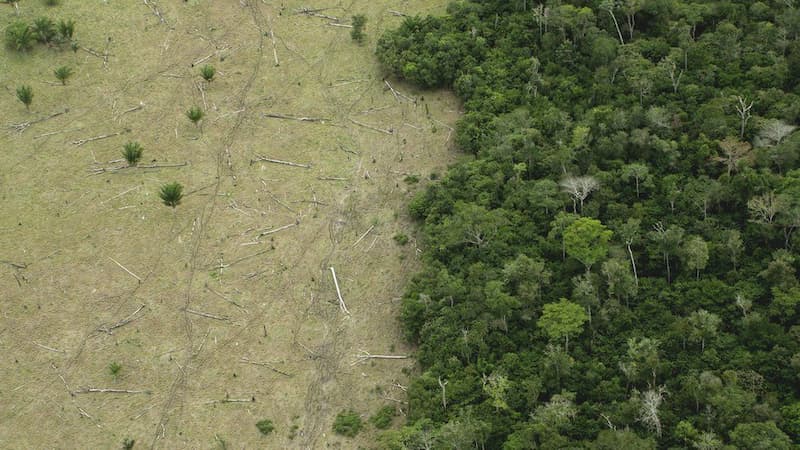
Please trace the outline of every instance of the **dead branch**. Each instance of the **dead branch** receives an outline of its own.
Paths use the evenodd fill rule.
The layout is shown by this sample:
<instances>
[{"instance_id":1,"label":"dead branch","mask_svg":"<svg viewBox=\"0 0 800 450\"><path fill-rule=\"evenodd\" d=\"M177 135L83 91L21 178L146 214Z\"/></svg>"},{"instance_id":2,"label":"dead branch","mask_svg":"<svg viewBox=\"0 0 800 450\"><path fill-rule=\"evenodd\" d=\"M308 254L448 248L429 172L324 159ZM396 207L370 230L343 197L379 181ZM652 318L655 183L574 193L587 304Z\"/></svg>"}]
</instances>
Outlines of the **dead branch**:
<instances>
[{"instance_id":1,"label":"dead branch","mask_svg":"<svg viewBox=\"0 0 800 450\"><path fill-rule=\"evenodd\" d=\"M101 331L106 333L110 335L113 334L112 331L125 325L135 320L135 316L146 306L143 303L139 308L127 317L120 321L110 327L102 326L97 329L97 331Z\"/></svg>"},{"instance_id":2,"label":"dead branch","mask_svg":"<svg viewBox=\"0 0 800 450\"><path fill-rule=\"evenodd\" d=\"M403 17L407 17L408 15L404 13L394 10L388 10L388 13L395 16Z\"/></svg>"},{"instance_id":3,"label":"dead branch","mask_svg":"<svg viewBox=\"0 0 800 450\"><path fill-rule=\"evenodd\" d=\"M151 169L170 168L187 166L189 162L182 162L184 163L166 164L138 165L134 166L127 166L129 165L121 166L105 167L91 168L87 170L92 174L90 175L97 175L103 173L112 173L126 170L147 169Z\"/></svg>"},{"instance_id":4,"label":"dead branch","mask_svg":"<svg viewBox=\"0 0 800 450\"><path fill-rule=\"evenodd\" d=\"M301 117L281 114L279 113L264 113L262 117L268 118L272 118L288 120L292 120L306 122L314 122L325 123L325 121L330 121L331 119L312 117Z\"/></svg>"},{"instance_id":5,"label":"dead branch","mask_svg":"<svg viewBox=\"0 0 800 450\"><path fill-rule=\"evenodd\" d=\"M33 342L33 344L39 347L52 352L59 353L66 353L65 351L56 349L51 347L40 344L36 342Z\"/></svg>"},{"instance_id":6,"label":"dead branch","mask_svg":"<svg viewBox=\"0 0 800 450\"><path fill-rule=\"evenodd\" d=\"M70 143L77 146L81 146L87 143L112 137L120 135L125 133L129 130L124 130L118 132L109 134L101 135L95 137L77 140Z\"/></svg>"},{"instance_id":7,"label":"dead branch","mask_svg":"<svg viewBox=\"0 0 800 450\"><path fill-rule=\"evenodd\" d=\"M315 17L327 19L332 20L337 22L341 20L336 17L318 13L329 8L312 9L306 8L301 8L295 11L296 14L301 14L306 15L311 17Z\"/></svg>"},{"instance_id":8,"label":"dead branch","mask_svg":"<svg viewBox=\"0 0 800 450\"><path fill-rule=\"evenodd\" d=\"M268 158L256 154L257 158L250 161L251 165L257 162L267 162L295 167L299 167L309 169L312 167L310 164L305 164L292 162Z\"/></svg>"},{"instance_id":9,"label":"dead branch","mask_svg":"<svg viewBox=\"0 0 800 450\"><path fill-rule=\"evenodd\" d=\"M331 26L347 28L353 28L353 26L352 25L342 24L332 22L328 22L327 25Z\"/></svg>"},{"instance_id":10,"label":"dead branch","mask_svg":"<svg viewBox=\"0 0 800 450\"><path fill-rule=\"evenodd\" d=\"M199 82L194 82L195 86L198 90L200 92L202 101L204 106L204 110L208 110L208 107L205 95L205 91L203 85Z\"/></svg>"},{"instance_id":11,"label":"dead branch","mask_svg":"<svg viewBox=\"0 0 800 450\"><path fill-rule=\"evenodd\" d=\"M80 390L74 391L73 390L73 394L86 393L113 393L136 394L151 394L151 391L147 390L131 390L108 388L96 388L88 387Z\"/></svg>"},{"instance_id":12,"label":"dead branch","mask_svg":"<svg viewBox=\"0 0 800 450\"><path fill-rule=\"evenodd\" d=\"M281 66L278 58L276 46L276 42L273 30L271 17L268 16L267 24L268 28L268 32L272 43L273 55L275 63L275 67Z\"/></svg>"},{"instance_id":13,"label":"dead branch","mask_svg":"<svg viewBox=\"0 0 800 450\"><path fill-rule=\"evenodd\" d=\"M12 124L8 126L19 133L24 132L27 128L34 124L40 123L53 118L64 114L69 112L69 108L65 108L63 111L57 112L45 117L30 121L17 124Z\"/></svg>"},{"instance_id":14,"label":"dead branch","mask_svg":"<svg viewBox=\"0 0 800 450\"><path fill-rule=\"evenodd\" d=\"M382 359L393 360L406 359L409 357L405 355L374 355L362 350L359 354L355 355L356 359L351 365L355 365L372 359Z\"/></svg>"},{"instance_id":15,"label":"dead branch","mask_svg":"<svg viewBox=\"0 0 800 450\"><path fill-rule=\"evenodd\" d=\"M337 177L318 177L317 179L325 181L347 181L347 178Z\"/></svg>"},{"instance_id":16,"label":"dead branch","mask_svg":"<svg viewBox=\"0 0 800 450\"><path fill-rule=\"evenodd\" d=\"M165 24L167 23L166 19L165 19L155 3L151 1L147 0L143 0L143 3L150 8L154 15L159 19L160 23Z\"/></svg>"},{"instance_id":17,"label":"dead branch","mask_svg":"<svg viewBox=\"0 0 800 450\"><path fill-rule=\"evenodd\" d=\"M373 225L372 225L364 232L352 246L354 248L373 230L375 226Z\"/></svg>"},{"instance_id":18,"label":"dead branch","mask_svg":"<svg viewBox=\"0 0 800 450\"><path fill-rule=\"evenodd\" d=\"M368 82L372 80L369 79L358 79L354 80L345 81L336 84L332 84L331 87L339 87L351 84L356 83Z\"/></svg>"},{"instance_id":19,"label":"dead branch","mask_svg":"<svg viewBox=\"0 0 800 450\"><path fill-rule=\"evenodd\" d=\"M212 400L202 403L204 404L227 403L250 403L255 402L255 398L253 395L251 398L237 399L230 398L226 398L221 400Z\"/></svg>"},{"instance_id":20,"label":"dead branch","mask_svg":"<svg viewBox=\"0 0 800 450\"><path fill-rule=\"evenodd\" d=\"M123 115L129 113L141 110L145 106L145 102L140 101L138 105L128 109L120 113L117 117L118 118Z\"/></svg>"},{"instance_id":21,"label":"dead branch","mask_svg":"<svg viewBox=\"0 0 800 450\"><path fill-rule=\"evenodd\" d=\"M0 263L3 263L8 265L16 269L25 269L29 266L28 265L27 263L19 263L10 261L0 260Z\"/></svg>"},{"instance_id":22,"label":"dead branch","mask_svg":"<svg viewBox=\"0 0 800 450\"><path fill-rule=\"evenodd\" d=\"M109 256L108 258L112 261L129 274L138 280L139 283L142 283L142 279L117 261Z\"/></svg>"},{"instance_id":23,"label":"dead branch","mask_svg":"<svg viewBox=\"0 0 800 450\"><path fill-rule=\"evenodd\" d=\"M112 197L100 203L101 205L120 197L134 190L138 189L142 186L141 185L137 185L132 188L128 189L123 192Z\"/></svg>"},{"instance_id":24,"label":"dead branch","mask_svg":"<svg viewBox=\"0 0 800 450\"><path fill-rule=\"evenodd\" d=\"M58 130L41 134L33 137L33 139L37 139L49 136L63 133L77 131L79 131L83 128L73 128L75 129L70 129Z\"/></svg>"},{"instance_id":25,"label":"dead branch","mask_svg":"<svg viewBox=\"0 0 800 450\"><path fill-rule=\"evenodd\" d=\"M401 98L416 104L416 100L401 93L392 87L388 80L384 80L384 82L395 98L399 103Z\"/></svg>"},{"instance_id":26,"label":"dead branch","mask_svg":"<svg viewBox=\"0 0 800 450\"><path fill-rule=\"evenodd\" d=\"M298 226L299 224L299 220L298 220L293 223L282 226L278 228L263 231L258 234L257 238L276 233L283 230L293 227Z\"/></svg>"},{"instance_id":27,"label":"dead branch","mask_svg":"<svg viewBox=\"0 0 800 450\"><path fill-rule=\"evenodd\" d=\"M351 122L355 124L366 128L375 131L391 135L393 134L393 129L384 129L376 127L357 121L353 119L349 119Z\"/></svg>"},{"instance_id":28,"label":"dead branch","mask_svg":"<svg viewBox=\"0 0 800 450\"><path fill-rule=\"evenodd\" d=\"M272 371L287 377L292 377L293 375L289 373L277 369L268 363L264 362L260 362L252 361L244 357L243 356L240 360L241 363L245 363L249 364L262 366L266 367Z\"/></svg>"},{"instance_id":29,"label":"dead branch","mask_svg":"<svg viewBox=\"0 0 800 450\"><path fill-rule=\"evenodd\" d=\"M233 304L233 305L238 307L244 309L243 306L240 305L234 301L229 299L222 294L222 293L218 292L213 289L206 283L205 286L210 292L216 295L227 302Z\"/></svg>"},{"instance_id":30,"label":"dead branch","mask_svg":"<svg viewBox=\"0 0 800 450\"><path fill-rule=\"evenodd\" d=\"M221 316L219 316L207 313L186 308L187 309L184 309L185 312L208 318L223 321L227 321L230 319L229 318Z\"/></svg>"},{"instance_id":31,"label":"dead branch","mask_svg":"<svg viewBox=\"0 0 800 450\"><path fill-rule=\"evenodd\" d=\"M339 302L340 309L347 315L351 315L350 314L342 297L339 286L335 271L333 267L330 267L330 269L335 286Z\"/></svg>"}]
</instances>

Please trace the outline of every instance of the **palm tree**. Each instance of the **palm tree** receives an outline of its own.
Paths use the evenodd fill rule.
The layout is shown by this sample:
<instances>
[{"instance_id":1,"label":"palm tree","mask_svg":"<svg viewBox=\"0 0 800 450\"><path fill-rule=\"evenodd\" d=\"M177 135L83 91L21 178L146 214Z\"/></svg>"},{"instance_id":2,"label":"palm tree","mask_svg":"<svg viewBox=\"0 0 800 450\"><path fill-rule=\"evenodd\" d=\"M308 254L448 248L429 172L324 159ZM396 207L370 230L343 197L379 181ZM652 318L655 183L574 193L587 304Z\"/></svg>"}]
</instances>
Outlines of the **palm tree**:
<instances>
[{"instance_id":1,"label":"palm tree","mask_svg":"<svg viewBox=\"0 0 800 450\"><path fill-rule=\"evenodd\" d=\"M137 142L129 142L124 145L122 153L129 166L135 166L142 157L143 149L141 145Z\"/></svg>"},{"instance_id":2,"label":"palm tree","mask_svg":"<svg viewBox=\"0 0 800 450\"><path fill-rule=\"evenodd\" d=\"M57 79L62 82L62 85L66 85L66 81L73 73L72 69L67 66L61 66L54 70L54 74Z\"/></svg>"},{"instance_id":3,"label":"palm tree","mask_svg":"<svg viewBox=\"0 0 800 450\"><path fill-rule=\"evenodd\" d=\"M201 76L205 81L210 82L212 81L214 77L216 72L214 67L210 65L205 65L201 67L200 72Z\"/></svg>"},{"instance_id":4,"label":"palm tree","mask_svg":"<svg viewBox=\"0 0 800 450\"><path fill-rule=\"evenodd\" d=\"M25 108L29 110L32 102L33 94L32 88L28 85L22 85L16 89L17 98L27 107Z\"/></svg>"},{"instance_id":5,"label":"palm tree","mask_svg":"<svg viewBox=\"0 0 800 450\"><path fill-rule=\"evenodd\" d=\"M183 196L182 191L183 191L183 187L180 183L174 182L173 183L169 183L162 186L159 193L159 197L161 198L165 205L170 206L174 208L179 204Z\"/></svg>"},{"instance_id":6,"label":"palm tree","mask_svg":"<svg viewBox=\"0 0 800 450\"><path fill-rule=\"evenodd\" d=\"M195 125L199 127L198 122L203 118L204 114L203 110L197 106L193 106L188 110L186 111L186 115Z\"/></svg>"}]
</instances>

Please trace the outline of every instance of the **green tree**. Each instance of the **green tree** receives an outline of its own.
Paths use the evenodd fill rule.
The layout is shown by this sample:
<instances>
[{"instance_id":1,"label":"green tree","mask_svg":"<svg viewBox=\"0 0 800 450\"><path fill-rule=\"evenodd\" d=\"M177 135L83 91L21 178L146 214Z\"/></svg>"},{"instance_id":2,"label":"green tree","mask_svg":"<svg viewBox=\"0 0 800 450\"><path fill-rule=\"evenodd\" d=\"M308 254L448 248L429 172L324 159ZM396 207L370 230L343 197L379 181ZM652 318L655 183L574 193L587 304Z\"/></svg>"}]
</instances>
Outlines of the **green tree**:
<instances>
[{"instance_id":1,"label":"green tree","mask_svg":"<svg viewBox=\"0 0 800 450\"><path fill-rule=\"evenodd\" d=\"M351 38L355 41L359 43L363 42L365 38L364 30L366 25L367 19L365 15L360 14L352 16L352 23Z\"/></svg>"},{"instance_id":2,"label":"green tree","mask_svg":"<svg viewBox=\"0 0 800 450\"><path fill-rule=\"evenodd\" d=\"M791 450L793 446L790 438L776 426L774 422L768 421L769 422L749 423L739 423L730 434L731 443L740 449L757 450Z\"/></svg>"},{"instance_id":3,"label":"green tree","mask_svg":"<svg viewBox=\"0 0 800 450\"><path fill-rule=\"evenodd\" d=\"M127 162L129 166L134 166L138 163L141 158L143 154L143 147L137 142L127 142L123 147L122 155Z\"/></svg>"},{"instance_id":4,"label":"green tree","mask_svg":"<svg viewBox=\"0 0 800 450\"><path fill-rule=\"evenodd\" d=\"M662 254L666 268L666 277L668 284L672 279L671 274L670 255L674 254L678 249L683 240L684 235L684 231L681 227L675 226L671 226L666 229L660 221L654 226L654 230L650 234L650 238L656 245L657 250Z\"/></svg>"},{"instance_id":5,"label":"green tree","mask_svg":"<svg viewBox=\"0 0 800 450\"><path fill-rule=\"evenodd\" d=\"M192 106L189 110L186 111L186 116L194 125L199 127L199 123L204 116L204 112L200 107L196 106Z\"/></svg>"},{"instance_id":6,"label":"green tree","mask_svg":"<svg viewBox=\"0 0 800 450\"><path fill-rule=\"evenodd\" d=\"M25 105L27 110L30 110L30 106L32 102L33 96L33 92L32 88L28 85L20 85L16 90L16 95L19 101Z\"/></svg>"},{"instance_id":7,"label":"green tree","mask_svg":"<svg viewBox=\"0 0 800 450\"><path fill-rule=\"evenodd\" d=\"M183 187L180 183L175 182L169 183L162 186L159 193L159 196L165 205L170 206L174 208L179 204L183 196Z\"/></svg>"},{"instance_id":8,"label":"green tree","mask_svg":"<svg viewBox=\"0 0 800 450\"><path fill-rule=\"evenodd\" d=\"M15 21L6 28L5 35L6 46L18 52L25 52L32 49L35 39L35 35L29 24L23 21Z\"/></svg>"},{"instance_id":9,"label":"green tree","mask_svg":"<svg viewBox=\"0 0 800 450\"><path fill-rule=\"evenodd\" d=\"M608 230L599 220L590 218L583 217L578 219L567 227L564 232L564 243L567 254L581 262L585 267L587 273L590 272L592 265L606 257L609 247L609 242L613 234L612 231Z\"/></svg>"},{"instance_id":10,"label":"green tree","mask_svg":"<svg viewBox=\"0 0 800 450\"><path fill-rule=\"evenodd\" d=\"M694 271L698 280L700 271L706 267L709 259L709 254L708 245L705 240L697 236L694 236L685 243L683 250L687 268Z\"/></svg>"},{"instance_id":11,"label":"green tree","mask_svg":"<svg viewBox=\"0 0 800 450\"><path fill-rule=\"evenodd\" d=\"M690 328L689 335L689 340L695 342L701 342L701 349L704 353L706 341L716 335L721 321L720 317L703 309L699 309L691 314L687 319Z\"/></svg>"},{"instance_id":12,"label":"green tree","mask_svg":"<svg viewBox=\"0 0 800 450\"><path fill-rule=\"evenodd\" d=\"M577 335L582 331L584 323L588 320L588 316L584 309L579 305L562 298L558 303L549 303L544 306L542 314L537 323L538 327L542 328L543 330L550 339L560 340L562 337L565 341L565 350L568 350L569 339L570 335Z\"/></svg>"},{"instance_id":13,"label":"green tree","mask_svg":"<svg viewBox=\"0 0 800 450\"><path fill-rule=\"evenodd\" d=\"M62 85L66 85L67 80L73 73L71 68L67 66L60 66L54 70L54 75L58 80L62 82Z\"/></svg>"},{"instance_id":14,"label":"green tree","mask_svg":"<svg viewBox=\"0 0 800 450\"><path fill-rule=\"evenodd\" d=\"M206 64L207 65L203 65L200 69L200 74L203 79L207 82L211 82L214 78L216 71L214 67L210 65Z\"/></svg>"}]
</instances>

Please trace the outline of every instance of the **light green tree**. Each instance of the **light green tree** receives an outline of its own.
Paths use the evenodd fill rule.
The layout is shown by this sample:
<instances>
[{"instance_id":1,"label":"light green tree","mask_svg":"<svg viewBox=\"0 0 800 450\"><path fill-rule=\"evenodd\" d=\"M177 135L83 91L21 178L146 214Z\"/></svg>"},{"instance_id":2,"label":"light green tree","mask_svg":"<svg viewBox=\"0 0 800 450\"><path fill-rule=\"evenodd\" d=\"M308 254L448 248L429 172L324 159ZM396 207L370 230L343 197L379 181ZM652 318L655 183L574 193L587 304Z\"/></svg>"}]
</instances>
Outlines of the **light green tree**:
<instances>
[{"instance_id":1,"label":"light green tree","mask_svg":"<svg viewBox=\"0 0 800 450\"><path fill-rule=\"evenodd\" d=\"M695 271L696 279L699 279L699 272L706 267L709 259L709 254L708 245L705 240L697 236L694 236L687 241L683 249L685 258L685 262L688 269Z\"/></svg>"},{"instance_id":2,"label":"light green tree","mask_svg":"<svg viewBox=\"0 0 800 450\"><path fill-rule=\"evenodd\" d=\"M565 350L568 351L569 339L571 335L577 335L582 331L584 323L588 320L588 316L584 309L579 305L562 298L559 302L546 304L544 307L543 312L537 323L551 339L556 340L565 339Z\"/></svg>"},{"instance_id":3,"label":"light green tree","mask_svg":"<svg viewBox=\"0 0 800 450\"><path fill-rule=\"evenodd\" d=\"M609 242L613 234L610 230L603 225L599 220L590 218L582 217L571 224L564 230L564 242L567 254L584 264L587 273L590 272L592 265L604 258L608 252L609 246Z\"/></svg>"},{"instance_id":4,"label":"light green tree","mask_svg":"<svg viewBox=\"0 0 800 450\"><path fill-rule=\"evenodd\" d=\"M703 309L699 309L691 314L687 319L689 326L689 340L695 342L701 342L701 351L704 351L705 347L706 341L716 335L721 321L720 317Z\"/></svg>"}]
</instances>

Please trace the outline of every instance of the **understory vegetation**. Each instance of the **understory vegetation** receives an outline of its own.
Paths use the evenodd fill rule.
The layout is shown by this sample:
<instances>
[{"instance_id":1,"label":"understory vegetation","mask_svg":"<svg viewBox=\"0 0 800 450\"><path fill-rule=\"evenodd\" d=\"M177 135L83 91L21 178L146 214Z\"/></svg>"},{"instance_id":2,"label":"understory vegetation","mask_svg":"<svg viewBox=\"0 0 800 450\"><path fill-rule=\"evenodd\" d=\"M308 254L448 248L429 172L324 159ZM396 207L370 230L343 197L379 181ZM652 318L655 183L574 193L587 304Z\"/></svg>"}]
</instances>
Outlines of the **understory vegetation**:
<instances>
[{"instance_id":1,"label":"understory vegetation","mask_svg":"<svg viewBox=\"0 0 800 450\"><path fill-rule=\"evenodd\" d=\"M378 40L377 55L388 71L422 87L450 87L463 99L465 112L456 129L458 146L475 157L456 165L412 201L410 213L421 225L424 270L411 282L403 299L402 320L408 340L416 344L421 373L409 388L406 427L382 434L385 448L636 448L791 448L800 442L800 282L797 278L800 217L800 133L794 133L800 116L800 11L793 2L632 0L530 2L485 0L454 2L443 17L410 17Z\"/></svg>"}]
</instances>

